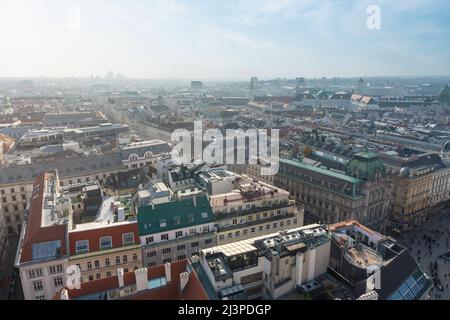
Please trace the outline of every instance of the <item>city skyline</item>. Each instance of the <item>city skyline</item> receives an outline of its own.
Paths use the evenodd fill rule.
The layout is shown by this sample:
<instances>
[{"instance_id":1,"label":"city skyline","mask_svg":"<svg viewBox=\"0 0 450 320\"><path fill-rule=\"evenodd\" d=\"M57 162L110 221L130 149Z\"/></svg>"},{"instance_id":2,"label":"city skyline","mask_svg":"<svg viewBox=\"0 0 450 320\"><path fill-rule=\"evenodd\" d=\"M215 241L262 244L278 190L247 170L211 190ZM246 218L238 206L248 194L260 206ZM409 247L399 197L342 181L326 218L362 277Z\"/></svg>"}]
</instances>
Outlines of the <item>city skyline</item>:
<instances>
[{"instance_id":1,"label":"city skyline","mask_svg":"<svg viewBox=\"0 0 450 320\"><path fill-rule=\"evenodd\" d=\"M445 1L398 1L394 4L387 1L262 1L216 1L212 2L171 0L157 1L135 1L125 4L118 1L62 1L44 0L36 3L21 1L2 3L0 36L4 39L0 67L0 77L75 77L88 78L92 75L102 77L111 70L134 79L186 79L243 80L254 74L260 78L328 77L391 76L445 76L450 74L450 68L447 64L449 48L448 39L450 32L448 12L442 9ZM368 29L367 21L371 14L366 10L373 5L380 9L380 29Z\"/></svg>"}]
</instances>

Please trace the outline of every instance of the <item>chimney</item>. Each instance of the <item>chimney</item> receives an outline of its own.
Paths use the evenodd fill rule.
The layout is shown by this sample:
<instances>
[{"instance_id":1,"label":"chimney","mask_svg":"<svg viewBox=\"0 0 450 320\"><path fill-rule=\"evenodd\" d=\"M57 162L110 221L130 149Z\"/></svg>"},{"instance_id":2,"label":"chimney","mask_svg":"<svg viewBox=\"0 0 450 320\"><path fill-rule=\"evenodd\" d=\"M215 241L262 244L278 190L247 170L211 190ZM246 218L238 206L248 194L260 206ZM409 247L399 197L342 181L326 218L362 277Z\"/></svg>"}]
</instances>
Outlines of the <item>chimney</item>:
<instances>
[{"instance_id":1,"label":"chimney","mask_svg":"<svg viewBox=\"0 0 450 320\"><path fill-rule=\"evenodd\" d=\"M166 282L171 282L171 263L167 262L165 265L165 272Z\"/></svg>"},{"instance_id":2,"label":"chimney","mask_svg":"<svg viewBox=\"0 0 450 320\"><path fill-rule=\"evenodd\" d=\"M196 196L194 196L193 199L193 203L194 207L197 207L196 200Z\"/></svg>"},{"instance_id":3,"label":"chimney","mask_svg":"<svg viewBox=\"0 0 450 320\"><path fill-rule=\"evenodd\" d=\"M118 279L119 287L120 288L124 287L124 272L123 268L118 268L117 271L117 275Z\"/></svg>"},{"instance_id":4,"label":"chimney","mask_svg":"<svg viewBox=\"0 0 450 320\"><path fill-rule=\"evenodd\" d=\"M188 272L184 272L180 274L180 286L181 292L182 292L188 283L189 281L189 274Z\"/></svg>"},{"instance_id":5,"label":"chimney","mask_svg":"<svg viewBox=\"0 0 450 320\"><path fill-rule=\"evenodd\" d=\"M135 270L136 285L137 291L141 291L149 289L148 288L148 272L147 268L143 268Z\"/></svg>"},{"instance_id":6,"label":"chimney","mask_svg":"<svg viewBox=\"0 0 450 320\"><path fill-rule=\"evenodd\" d=\"M199 257L197 255L193 255L191 258L191 262L194 263L198 263L199 261Z\"/></svg>"},{"instance_id":7,"label":"chimney","mask_svg":"<svg viewBox=\"0 0 450 320\"><path fill-rule=\"evenodd\" d=\"M64 288L65 289L62 289L60 297L60 300L70 300L68 292L68 290Z\"/></svg>"}]
</instances>

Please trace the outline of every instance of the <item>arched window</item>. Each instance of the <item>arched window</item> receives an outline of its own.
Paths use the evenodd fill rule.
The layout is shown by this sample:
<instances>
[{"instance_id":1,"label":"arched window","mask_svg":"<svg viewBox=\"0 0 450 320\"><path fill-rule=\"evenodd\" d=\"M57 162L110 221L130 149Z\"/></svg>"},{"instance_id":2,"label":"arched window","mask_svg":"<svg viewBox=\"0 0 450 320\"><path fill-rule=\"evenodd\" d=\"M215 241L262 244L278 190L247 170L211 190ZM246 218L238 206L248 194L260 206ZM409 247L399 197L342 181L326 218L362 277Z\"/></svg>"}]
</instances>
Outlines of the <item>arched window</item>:
<instances>
[{"instance_id":1,"label":"arched window","mask_svg":"<svg viewBox=\"0 0 450 320\"><path fill-rule=\"evenodd\" d=\"M129 156L129 160L131 161L135 161L138 160L139 156L136 154L132 154Z\"/></svg>"},{"instance_id":2,"label":"arched window","mask_svg":"<svg viewBox=\"0 0 450 320\"><path fill-rule=\"evenodd\" d=\"M144 156L144 157L148 159L148 158L152 157L153 154L149 151L147 151Z\"/></svg>"}]
</instances>

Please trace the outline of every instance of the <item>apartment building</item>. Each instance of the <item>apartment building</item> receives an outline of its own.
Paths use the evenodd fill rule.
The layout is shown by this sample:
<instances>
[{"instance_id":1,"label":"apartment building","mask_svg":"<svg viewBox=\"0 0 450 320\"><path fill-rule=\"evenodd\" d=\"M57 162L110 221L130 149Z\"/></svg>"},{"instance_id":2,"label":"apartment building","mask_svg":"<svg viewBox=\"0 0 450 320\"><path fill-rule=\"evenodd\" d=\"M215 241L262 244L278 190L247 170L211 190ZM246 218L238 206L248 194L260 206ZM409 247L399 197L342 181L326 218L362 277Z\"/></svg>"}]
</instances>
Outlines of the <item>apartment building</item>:
<instances>
[{"instance_id":1,"label":"apartment building","mask_svg":"<svg viewBox=\"0 0 450 320\"><path fill-rule=\"evenodd\" d=\"M392 193L388 226L391 231L396 232L411 230L420 226L431 216L440 212L444 207L450 198L450 167L444 162L438 154L430 153L425 153L412 158L406 158L389 156L385 156L383 160L390 169L390 179L392 183Z\"/></svg>"},{"instance_id":2,"label":"apartment building","mask_svg":"<svg viewBox=\"0 0 450 320\"><path fill-rule=\"evenodd\" d=\"M67 288L62 289L59 293L55 295L54 300L208 300L208 296L204 290L199 279L188 260L184 259L173 263L169 263L150 268L141 268L128 273L121 269L117 270L117 276L81 284L81 288L79 290Z\"/></svg>"},{"instance_id":3,"label":"apartment building","mask_svg":"<svg viewBox=\"0 0 450 320\"><path fill-rule=\"evenodd\" d=\"M166 142L161 140L150 140L146 141L134 142L120 147L120 153L122 160L123 164L130 169L144 168L148 174L151 167L155 167L159 161L160 155L170 153L171 149L170 145Z\"/></svg>"},{"instance_id":4,"label":"apartment building","mask_svg":"<svg viewBox=\"0 0 450 320\"><path fill-rule=\"evenodd\" d=\"M303 225L303 209L296 206L295 201L289 199L289 192L269 184L244 176L238 176L238 180L231 188L231 190L210 196L210 203L214 212L217 229L217 244L219 245L250 238L270 233L288 228L298 227Z\"/></svg>"},{"instance_id":5,"label":"apartment building","mask_svg":"<svg viewBox=\"0 0 450 320\"><path fill-rule=\"evenodd\" d=\"M114 197L104 197L99 209L94 215L86 214L82 216L79 223L72 222L71 227L68 233L69 243L69 264L78 266L81 272L81 281L86 282L110 277L116 275L117 269L121 268L126 272L136 270L142 267L142 261L139 237L138 236L138 225L134 216L126 216L123 204Z\"/></svg>"},{"instance_id":6,"label":"apartment building","mask_svg":"<svg viewBox=\"0 0 450 320\"><path fill-rule=\"evenodd\" d=\"M252 238L202 250L199 257L192 257L192 264L194 268L201 277L211 299L277 299L295 290L299 286L312 281L321 275L326 273L329 262L330 246L330 239L329 234L323 226L316 224L286 230L259 237Z\"/></svg>"},{"instance_id":7,"label":"apartment building","mask_svg":"<svg viewBox=\"0 0 450 320\"><path fill-rule=\"evenodd\" d=\"M70 266L79 271L80 278L74 280L78 282L87 282L113 276L119 267L126 271L142 268L142 260L136 219L132 216L127 216L121 203L113 197L104 197L98 211L85 211L81 217L75 217L73 213L71 197L63 194L60 186L58 172L40 174L36 179L34 184L29 213L20 237L15 266L19 268L25 299L30 300L38 300L51 299L67 282L70 276L68 268Z\"/></svg>"},{"instance_id":8,"label":"apartment building","mask_svg":"<svg viewBox=\"0 0 450 320\"><path fill-rule=\"evenodd\" d=\"M0 219L0 283L4 277L9 275L6 274L8 257L9 249L9 239L5 222L3 219ZM0 206L1 208L1 203Z\"/></svg>"},{"instance_id":9,"label":"apartment building","mask_svg":"<svg viewBox=\"0 0 450 320\"><path fill-rule=\"evenodd\" d=\"M215 222L215 218L208 197L204 194L200 194L164 203L159 203L139 207L137 216L139 231L139 235L142 247L142 253L144 266L152 267L161 264L185 259L198 254L200 250L206 248L216 245Z\"/></svg>"},{"instance_id":10,"label":"apartment building","mask_svg":"<svg viewBox=\"0 0 450 320\"><path fill-rule=\"evenodd\" d=\"M8 234L20 234L24 221L24 213L31 198L34 181L39 174L57 169L61 186L65 186L87 182L96 181L103 182L110 174L127 170L118 155L100 155L94 156L79 157L39 162L34 162L22 165L12 164L0 167L0 209L0 215L5 221Z\"/></svg>"},{"instance_id":11,"label":"apartment building","mask_svg":"<svg viewBox=\"0 0 450 320\"><path fill-rule=\"evenodd\" d=\"M36 177L31 197L28 218L24 223L19 242L15 265L19 269L23 292L26 300L47 300L52 298L66 283L67 278L66 271L69 265L69 256L67 232L69 218L71 211L70 199L66 198L60 194L58 175L56 171L52 173L43 173Z\"/></svg>"}]
</instances>

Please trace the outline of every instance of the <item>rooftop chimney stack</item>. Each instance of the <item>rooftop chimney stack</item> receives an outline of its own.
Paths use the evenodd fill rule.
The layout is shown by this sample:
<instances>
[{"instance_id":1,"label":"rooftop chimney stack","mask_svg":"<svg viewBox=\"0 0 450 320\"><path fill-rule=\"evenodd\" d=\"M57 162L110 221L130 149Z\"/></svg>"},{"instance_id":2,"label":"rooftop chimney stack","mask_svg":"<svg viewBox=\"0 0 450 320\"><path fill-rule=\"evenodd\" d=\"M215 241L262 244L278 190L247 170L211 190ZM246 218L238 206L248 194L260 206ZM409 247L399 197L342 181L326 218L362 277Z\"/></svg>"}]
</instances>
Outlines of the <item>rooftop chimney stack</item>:
<instances>
[{"instance_id":1,"label":"rooftop chimney stack","mask_svg":"<svg viewBox=\"0 0 450 320\"><path fill-rule=\"evenodd\" d=\"M136 285L137 291L141 291L149 289L148 288L148 273L147 268L143 268L135 270Z\"/></svg>"},{"instance_id":2,"label":"rooftop chimney stack","mask_svg":"<svg viewBox=\"0 0 450 320\"><path fill-rule=\"evenodd\" d=\"M189 281L189 274L188 272L184 272L180 274L180 285L181 291L183 291L185 287L186 287Z\"/></svg>"},{"instance_id":3,"label":"rooftop chimney stack","mask_svg":"<svg viewBox=\"0 0 450 320\"><path fill-rule=\"evenodd\" d=\"M60 299L63 300L70 300L68 292L68 290L64 288L63 290L62 288Z\"/></svg>"},{"instance_id":4,"label":"rooftop chimney stack","mask_svg":"<svg viewBox=\"0 0 450 320\"><path fill-rule=\"evenodd\" d=\"M165 265L165 272L166 282L171 282L171 263L167 262Z\"/></svg>"},{"instance_id":5,"label":"rooftop chimney stack","mask_svg":"<svg viewBox=\"0 0 450 320\"><path fill-rule=\"evenodd\" d=\"M196 201L196 196L193 197L193 202L195 208L197 206Z\"/></svg>"},{"instance_id":6,"label":"rooftop chimney stack","mask_svg":"<svg viewBox=\"0 0 450 320\"><path fill-rule=\"evenodd\" d=\"M124 287L124 272L123 268L118 268L117 271L117 275L118 279L119 287L120 288Z\"/></svg>"},{"instance_id":7,"label":"rooftop chimney stack","mask_svg":"<svg viewBox=\"0 0 450 320\"><path fill-rule=\"evenodd\" d=\"M199 257L197 255L193 255L191 258L191 262L194 263L200 262L199 261Z\"/></svg>"}]
</instances>

